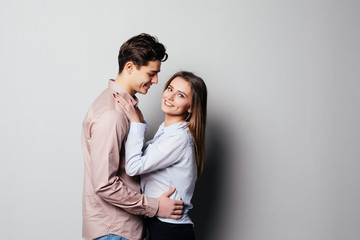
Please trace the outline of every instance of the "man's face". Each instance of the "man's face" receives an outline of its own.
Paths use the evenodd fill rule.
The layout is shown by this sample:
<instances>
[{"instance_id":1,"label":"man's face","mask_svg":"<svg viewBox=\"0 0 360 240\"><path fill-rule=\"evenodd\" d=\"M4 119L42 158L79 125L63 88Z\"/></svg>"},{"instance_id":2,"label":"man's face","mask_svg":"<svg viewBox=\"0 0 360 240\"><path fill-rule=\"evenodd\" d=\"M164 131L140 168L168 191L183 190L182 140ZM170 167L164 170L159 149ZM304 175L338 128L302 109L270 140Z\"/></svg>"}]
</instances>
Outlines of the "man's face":
<instances>
[{"instance_id":1,"label":"man's face","mask_svg":"<svg viewBox=\"0 0 360 240\"><path fill-rule=\"evenodd\" d=\"M131 81L129 82L131 90L133 91L132 94L138 93L145 94L146 94L152 84L157 84L158 82L158 74L160 71L161 63L159 60L149 61L147 65L145 66L141 66L138 70L135 66L131 75Z\"/></svg>"}]
</instances>

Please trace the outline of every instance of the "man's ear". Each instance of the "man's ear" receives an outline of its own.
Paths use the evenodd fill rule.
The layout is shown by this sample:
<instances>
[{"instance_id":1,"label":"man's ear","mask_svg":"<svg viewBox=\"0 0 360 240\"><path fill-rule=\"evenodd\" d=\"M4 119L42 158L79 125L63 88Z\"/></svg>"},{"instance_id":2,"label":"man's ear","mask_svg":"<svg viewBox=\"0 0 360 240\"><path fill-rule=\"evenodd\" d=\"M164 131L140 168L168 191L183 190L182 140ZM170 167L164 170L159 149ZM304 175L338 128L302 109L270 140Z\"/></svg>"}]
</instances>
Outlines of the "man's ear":
<instances>
[{"instance_id":1,"label":"man's ear","mask_svg":"<svg viewBox=\"0 0 360 240\"><path fill-rule=\"evenodd\" d=\"M131 74L134 70L135 66L136 67L134 63L130 61L128 63L127 61L124 67L124 70L129 74Z\"/></svg>"}]
</instances>

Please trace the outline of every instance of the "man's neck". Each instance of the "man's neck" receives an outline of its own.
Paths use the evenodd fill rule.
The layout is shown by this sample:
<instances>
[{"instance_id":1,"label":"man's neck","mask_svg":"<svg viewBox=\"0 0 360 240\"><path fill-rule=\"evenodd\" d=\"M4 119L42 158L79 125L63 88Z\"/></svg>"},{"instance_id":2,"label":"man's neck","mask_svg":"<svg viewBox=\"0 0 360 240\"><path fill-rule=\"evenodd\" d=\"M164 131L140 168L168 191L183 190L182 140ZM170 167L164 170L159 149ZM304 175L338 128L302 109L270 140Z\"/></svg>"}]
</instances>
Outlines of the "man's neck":
<instances>
[{"instance_id":1,"label":"man's neck","mask_svg":"<svg viewBox=\"0 0 360 240\"><path fill-rule=\"evenodd\" d=\"M129 84L127 79L123 76L120 74L118 74L114 82L118 84L127 91L130 95L134 97L136 93L134 90L132 90Z\"/></svg>"}]
</instances>

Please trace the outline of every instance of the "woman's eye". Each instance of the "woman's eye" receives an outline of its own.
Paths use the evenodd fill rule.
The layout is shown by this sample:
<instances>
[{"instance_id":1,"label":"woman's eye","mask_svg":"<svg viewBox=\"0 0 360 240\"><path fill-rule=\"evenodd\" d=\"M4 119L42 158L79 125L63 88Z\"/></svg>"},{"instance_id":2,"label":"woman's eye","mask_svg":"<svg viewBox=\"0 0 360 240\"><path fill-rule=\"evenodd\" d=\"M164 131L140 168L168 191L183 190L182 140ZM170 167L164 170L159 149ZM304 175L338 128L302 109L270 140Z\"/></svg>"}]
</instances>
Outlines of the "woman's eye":
<instances>
[{"instance_id":1,"label":"woman's eye","mask_svg":"<svg viewBox=\"0 0 360 240\"><path fill-rule=\"evenodd\" d=\"M168 87L168 91L172 91L172 88L170 87Z\"/></svg>"},{"instance_id":2,"label":"woman's eye","mask_svg":"<svg viewBox=\"0 0 360 240\"><path fill-rule=\"evenodd\" d=\"M182 94L178 94L179 97L184 98L184 95Z\"/></svg>"}]
</instances>

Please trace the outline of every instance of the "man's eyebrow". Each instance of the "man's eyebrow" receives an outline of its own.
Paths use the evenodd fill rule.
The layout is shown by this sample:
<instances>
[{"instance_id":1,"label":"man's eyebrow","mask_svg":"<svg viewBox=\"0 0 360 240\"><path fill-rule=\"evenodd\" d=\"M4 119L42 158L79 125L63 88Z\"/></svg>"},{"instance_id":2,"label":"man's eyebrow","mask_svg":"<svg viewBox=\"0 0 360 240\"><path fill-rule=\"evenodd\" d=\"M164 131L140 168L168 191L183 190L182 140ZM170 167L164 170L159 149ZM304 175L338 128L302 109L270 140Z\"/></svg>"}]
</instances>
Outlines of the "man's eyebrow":
<instances>
[{"instance_id":1,"label":"man's eyebrow","mask_svg":"<svg viewBox=\"0 0 360 240\"><path fill-rule=\"evenodd\" d=\"M158 73L162 70L150 70L150 72Z\"/></svg>"}]
</instances>

